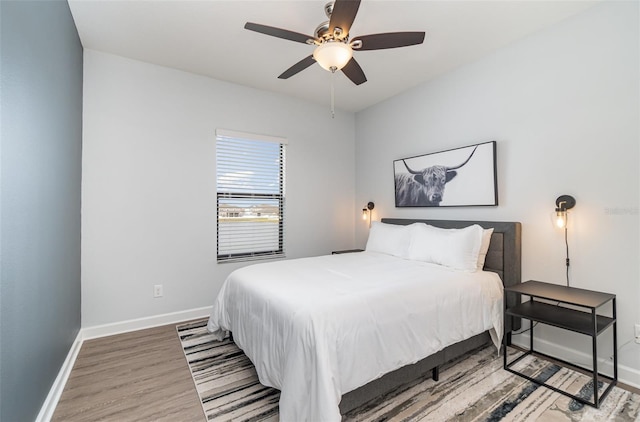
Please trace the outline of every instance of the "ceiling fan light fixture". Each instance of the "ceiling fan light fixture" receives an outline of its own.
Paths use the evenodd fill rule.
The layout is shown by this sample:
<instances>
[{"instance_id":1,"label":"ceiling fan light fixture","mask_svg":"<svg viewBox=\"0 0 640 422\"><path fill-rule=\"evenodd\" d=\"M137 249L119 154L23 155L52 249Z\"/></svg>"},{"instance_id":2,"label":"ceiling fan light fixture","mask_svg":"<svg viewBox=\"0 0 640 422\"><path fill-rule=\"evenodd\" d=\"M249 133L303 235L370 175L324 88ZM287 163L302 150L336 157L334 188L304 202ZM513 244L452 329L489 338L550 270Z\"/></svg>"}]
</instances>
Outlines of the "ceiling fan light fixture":
<instances>
[{"instance_id":1,"label":"ceiling fan light fixture","mask_svg":"<svg viewBox=\"0 0 640 422\"><path fill-rule=\"evenodd\" d=\"M353 50L348 44L338 41L328 41L321 44L314 50L313 57L320 66L329 71L334 72L343 68L351 59L353 55Z\"/></svg>"}]
</instances>

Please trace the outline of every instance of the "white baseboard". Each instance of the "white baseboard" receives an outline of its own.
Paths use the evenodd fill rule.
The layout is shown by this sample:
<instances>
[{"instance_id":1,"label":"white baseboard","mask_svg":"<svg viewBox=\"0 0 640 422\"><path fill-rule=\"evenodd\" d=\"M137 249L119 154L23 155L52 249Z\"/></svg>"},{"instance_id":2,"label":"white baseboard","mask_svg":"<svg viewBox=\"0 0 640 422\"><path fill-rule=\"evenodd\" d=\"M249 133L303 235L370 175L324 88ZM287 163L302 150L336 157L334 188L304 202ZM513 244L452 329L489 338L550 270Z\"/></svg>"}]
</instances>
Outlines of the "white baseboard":
<instances>
[{"instance_id":1,"label":"white baseboard","mask_svg":"<svg viewBox=\"0 0 640 422\"><path fill-rule=\"evenodd\" d=\"M131 320L97 326L81 328L77 335L61 368L46 398L36 419L36 422L46 422L50 421L52 417L78 355L82 345L85 340L108 336L143 329L149 328L201 318L208 317L213 307L209 306L189 310L176 312Z\"/></svg>"},{"instance_id":2,"label":"white baseboard","mask_svg":"<svg viewBox=\"0 0 640 422\"><path fill-rule=\"evenodd\" d=\"M535 344L534 349L546 354L589 369L592 365L592 355L584 353L555 344L539 338L535 336ZM636 388L640 388L640 370L619 364L618 362L618 381ZM598 357L598 372L607 375L613 375L613 362L607 357ZM513 338L512 343L528 350L529 346L529 337L526 333Z\"/></svg>"},{"instance_id":3,"label":"white baseboard","mask_svg":"<svg viewBox=\"0 0 640 422\"><path fill-rule=\"evenodd\" d=\"M169 324L176 323L193 319L208 317L212 309L212 306L205 307L153 316L101 325L82 328L83 338L85 340L108 336L118 334Z\"/></svg>"},{"instance_id":4,"label":"white baseboard","mask_svg":"<svg viewBox=\"0 0 640 422\"><path fill-rule=\"evenodd\" d=\"M634 368L628 367L624 365L618 365L619 378L619 382L623 383L636 388L640 389L640 371Z\"/></svg>"},{"instance_id":5,"label":"white baseboard","mask_svg":"<svg viewBox=\"0 0 640 422\"><path fill-rule=\"evenodd\" d=\"M82 330L80 330L77 335L61 368L44 402L36 419L36 422L47 422L51 420L58 402L61 396L79 352L83 342L82 335Z\"/></svg>"}]
</instances>

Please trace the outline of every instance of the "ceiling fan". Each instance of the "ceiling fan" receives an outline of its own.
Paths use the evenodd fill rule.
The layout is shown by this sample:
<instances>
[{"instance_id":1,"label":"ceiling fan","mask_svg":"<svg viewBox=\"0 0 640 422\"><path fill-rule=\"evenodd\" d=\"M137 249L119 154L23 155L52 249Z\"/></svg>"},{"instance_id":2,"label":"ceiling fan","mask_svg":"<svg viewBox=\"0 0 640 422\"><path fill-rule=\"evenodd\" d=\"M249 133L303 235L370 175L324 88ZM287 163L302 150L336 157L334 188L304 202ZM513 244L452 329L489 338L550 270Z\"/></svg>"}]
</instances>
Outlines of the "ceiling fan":
<instances>
[{"instance_id":1,"label":"ceiling fan","mask_svg":"<svg viewBox=\"0 0 640 422\"><path fill-rule=\"evenodd\" d=\"M395 32L358 36L349 41L349 32L359 8L360 0L336 0L326 4L324 8L329 20L320 24L316 29L313 36L265 25L249 22L245 24L244 28L253 31L288 40L317 46L313 53L292 66L277 77L287 79L317 62L325 69L333 73L340 69L354 84L359 85L367 81L366 77L362 69L353 56L353 51L377 50L409 46L420 44L424 41L425 32Z\"/></svg>"}]
</instances>

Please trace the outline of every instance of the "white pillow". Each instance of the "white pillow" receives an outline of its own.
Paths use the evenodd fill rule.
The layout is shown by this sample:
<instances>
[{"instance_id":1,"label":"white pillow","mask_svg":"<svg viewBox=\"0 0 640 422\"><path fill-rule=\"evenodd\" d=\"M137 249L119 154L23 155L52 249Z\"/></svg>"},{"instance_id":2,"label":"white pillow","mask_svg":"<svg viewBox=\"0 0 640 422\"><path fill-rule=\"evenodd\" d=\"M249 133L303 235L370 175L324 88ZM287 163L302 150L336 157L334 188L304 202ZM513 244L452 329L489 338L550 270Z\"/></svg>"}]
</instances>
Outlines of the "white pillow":
<instances>
[{"instance_id":1,"label":"white pillow","mask_svg":"<svg viewBox=\"0 0 640 422\"><path fill-rule=\"evenodd\" d=\"M478 225L474 225L461 229L443 229L424 224L412 225L411 240L407 257L412 260L417 260L446 266L460 271L475 272L478 264L478 257L482 241L483 229Z\"/></svg>"},{"instance_id":2,"label":"white pillow","mask_svg":"<svg viewBox=\"0 0 640 422\"><path fill-rule=\"evenodd\" d=\"M477 270L482 271L483 269L491 238L494 228L484 229L483 230L482 240L478 256Z\"/></svg>"},{"instance_id":3,"label":"white pillow","mask_svg":"<svg viewBox=\"0 0 640 422\"><path fill-rule=\"evenodd\" d=\"M367 251L383 253L399 257L406 258L411 236L410 226L396 225L373 221L370 228L368 240L365 249Z\"/></svg>"}]
</instances>

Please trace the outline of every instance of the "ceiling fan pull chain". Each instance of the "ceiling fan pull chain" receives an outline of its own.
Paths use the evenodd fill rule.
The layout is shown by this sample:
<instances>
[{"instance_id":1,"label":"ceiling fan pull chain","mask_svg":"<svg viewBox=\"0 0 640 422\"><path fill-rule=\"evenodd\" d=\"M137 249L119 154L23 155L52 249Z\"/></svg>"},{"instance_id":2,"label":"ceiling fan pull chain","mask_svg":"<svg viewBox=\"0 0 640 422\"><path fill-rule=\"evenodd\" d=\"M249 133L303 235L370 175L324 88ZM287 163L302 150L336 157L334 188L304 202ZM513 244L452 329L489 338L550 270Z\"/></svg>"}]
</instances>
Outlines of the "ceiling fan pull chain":
<instances>
[{"instance_id":1,"label":"ceiling fan pull chain","mask_svg":"<svg viewBox=\"0 0 640 422\"><path fill-rule=\"evenodd\" d=\"M335 72L331 72L331 86L330 90L331 96L331 113L332 119L335 118L335 101L334 84Z\"/></svg>"}]
</instances>

